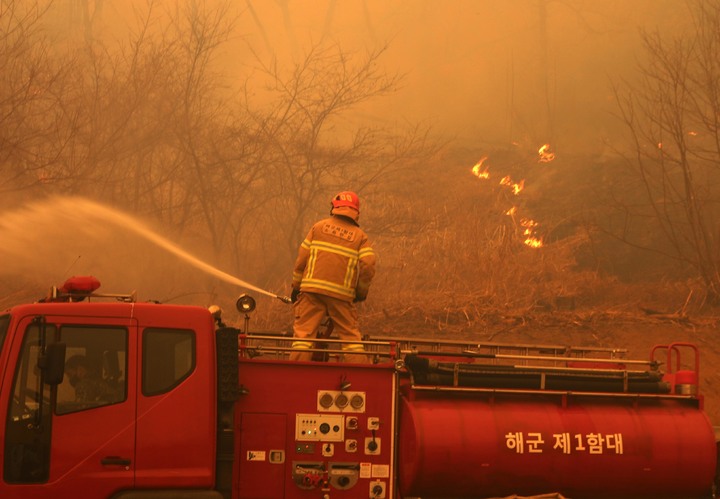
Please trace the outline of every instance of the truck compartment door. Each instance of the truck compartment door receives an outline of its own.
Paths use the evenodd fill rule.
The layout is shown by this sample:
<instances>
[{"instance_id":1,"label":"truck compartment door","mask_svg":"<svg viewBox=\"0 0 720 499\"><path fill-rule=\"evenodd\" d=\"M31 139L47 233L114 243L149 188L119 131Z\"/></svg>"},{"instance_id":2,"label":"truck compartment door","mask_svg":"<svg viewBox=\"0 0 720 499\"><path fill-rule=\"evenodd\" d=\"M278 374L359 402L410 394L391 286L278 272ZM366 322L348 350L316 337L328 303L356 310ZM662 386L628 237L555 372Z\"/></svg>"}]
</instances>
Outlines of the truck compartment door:
<instances>
[{"instance_id":1,"label":"truck compartment door","mask_svg":"<svg viewBox=\"0 0 720 499\"><path fill-rule=\"evenodd\" d=\"M237 497L250 497L258 499L273 499L284 497L285 487L286 416L282 414L258 413L242 413L239 419L239 427L236 432L240 440L238 464L239 468L237 488L238 492Z\"/></svg>"}]
</instances>

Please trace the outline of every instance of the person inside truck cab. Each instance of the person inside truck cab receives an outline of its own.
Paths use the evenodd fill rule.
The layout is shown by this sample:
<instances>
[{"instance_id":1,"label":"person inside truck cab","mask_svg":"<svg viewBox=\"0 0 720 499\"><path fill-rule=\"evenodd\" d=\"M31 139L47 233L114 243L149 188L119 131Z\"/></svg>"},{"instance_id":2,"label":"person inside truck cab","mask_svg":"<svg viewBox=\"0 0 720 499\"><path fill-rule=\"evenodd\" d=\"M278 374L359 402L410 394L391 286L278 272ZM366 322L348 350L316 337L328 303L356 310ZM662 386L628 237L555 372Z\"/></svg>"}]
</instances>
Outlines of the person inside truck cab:
<instances>
[{"instance_id":1,"label":"person inside truck cab","mask_svg":"<svg viewBox=\"0 0 720 499\"><path fill-rule=\"evenodd\" d=\"M65 378L74 389L74 396L75 402L81 402L100 405L117 401L120 399L118 391L94 372L90 367L86 357L82 355L74 355L67 360L65 366Z\"/></svg>"}]
</instances>

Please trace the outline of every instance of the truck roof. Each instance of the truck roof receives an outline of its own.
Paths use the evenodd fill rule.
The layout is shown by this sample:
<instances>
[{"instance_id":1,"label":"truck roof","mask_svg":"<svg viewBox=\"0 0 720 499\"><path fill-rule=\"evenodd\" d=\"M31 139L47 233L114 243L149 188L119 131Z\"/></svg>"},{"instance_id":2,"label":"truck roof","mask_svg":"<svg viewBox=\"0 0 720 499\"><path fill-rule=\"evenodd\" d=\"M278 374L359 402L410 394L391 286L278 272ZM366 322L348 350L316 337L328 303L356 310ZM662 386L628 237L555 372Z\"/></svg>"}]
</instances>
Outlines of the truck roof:
<instances>
[{"instance_id":1,"label":"truck roof","mask_svg":"<svg viewBox=\"0 0 720 499\"><path fill-rule=\"evenodd\" d=\"M198 306L163 304L151 302L89 302L39 302L14 306L4 311L16 319L26 316L45 315L84 318L103 318L134 319L142 326L162 325L164 327L193 328L208 326L210 331L214 330L213 319L210 311L206 308Z\"/></svg>"}]
</instances>

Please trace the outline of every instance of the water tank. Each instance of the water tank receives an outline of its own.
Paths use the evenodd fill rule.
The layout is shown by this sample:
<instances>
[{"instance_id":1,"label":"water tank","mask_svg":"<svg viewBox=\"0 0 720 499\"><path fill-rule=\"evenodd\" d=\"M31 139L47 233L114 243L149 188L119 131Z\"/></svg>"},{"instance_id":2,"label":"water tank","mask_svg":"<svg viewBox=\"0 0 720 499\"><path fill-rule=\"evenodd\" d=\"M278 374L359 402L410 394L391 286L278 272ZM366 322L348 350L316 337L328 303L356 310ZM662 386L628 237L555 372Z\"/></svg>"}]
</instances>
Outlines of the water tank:
<instances>
[{"instance_id":1,"label":"water tank","mask_svg":"<svg viewBox=\"0 0 720 499\"><path fill-rule=\"evenodd\" d=\"M437 390L419 391L406 386L400 402L398 464L400 488L404 496L430 498L522 496L556 492L572 498L711 497L716 467L716 446L713 428L697 399L645 394L633 396L604 394L584 395L532 392L505 393L501 391Z\"/></svg>"}]
</instances>

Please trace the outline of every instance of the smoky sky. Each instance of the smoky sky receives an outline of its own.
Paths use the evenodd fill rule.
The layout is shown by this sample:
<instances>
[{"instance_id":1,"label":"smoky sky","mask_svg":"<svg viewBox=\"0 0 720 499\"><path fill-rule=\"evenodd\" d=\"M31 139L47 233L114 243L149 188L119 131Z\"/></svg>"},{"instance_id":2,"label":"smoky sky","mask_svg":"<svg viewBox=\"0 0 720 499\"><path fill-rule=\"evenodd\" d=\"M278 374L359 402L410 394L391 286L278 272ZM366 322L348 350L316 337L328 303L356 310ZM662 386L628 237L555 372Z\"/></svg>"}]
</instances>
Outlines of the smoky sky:
<instances>
[{"instance_id":1,"label":"smoky sky","mask_svg":"<svg viewBox=\"0 0 720 499\"><path fill-rule=\"evenodd\" d=\"M398 0L240 0L229 2L218 0L177 2L173 0L152 4L159 24L164 13L186 8L212 9L224 5L223 14L233 27L229 40L218 53L218 70L226 76L229 85L252 82L252 56L277 61L279 69L290 68L316 44L332 44L352 53L388 47L381 61L383 71L404 76L397 92L357 108L355 119L376 125L402 127L409 123L429 124L437 134L480 148L511 143L534 146L551 141L557 150L601 152L604 143L616 140L619 126L613 115L617 105L610 85L635 79L637 64L643 57L640 40L641 30L679 33L689 24L688 3L672 0ZM110 0L103 2L79 2L67 0L55 3L67 29L79 31L87 19L92 19L94 33L100 37L124 37L125 30L132 29L134 17L149 5L143 0Z\"/></svg>"}]
</instances>

